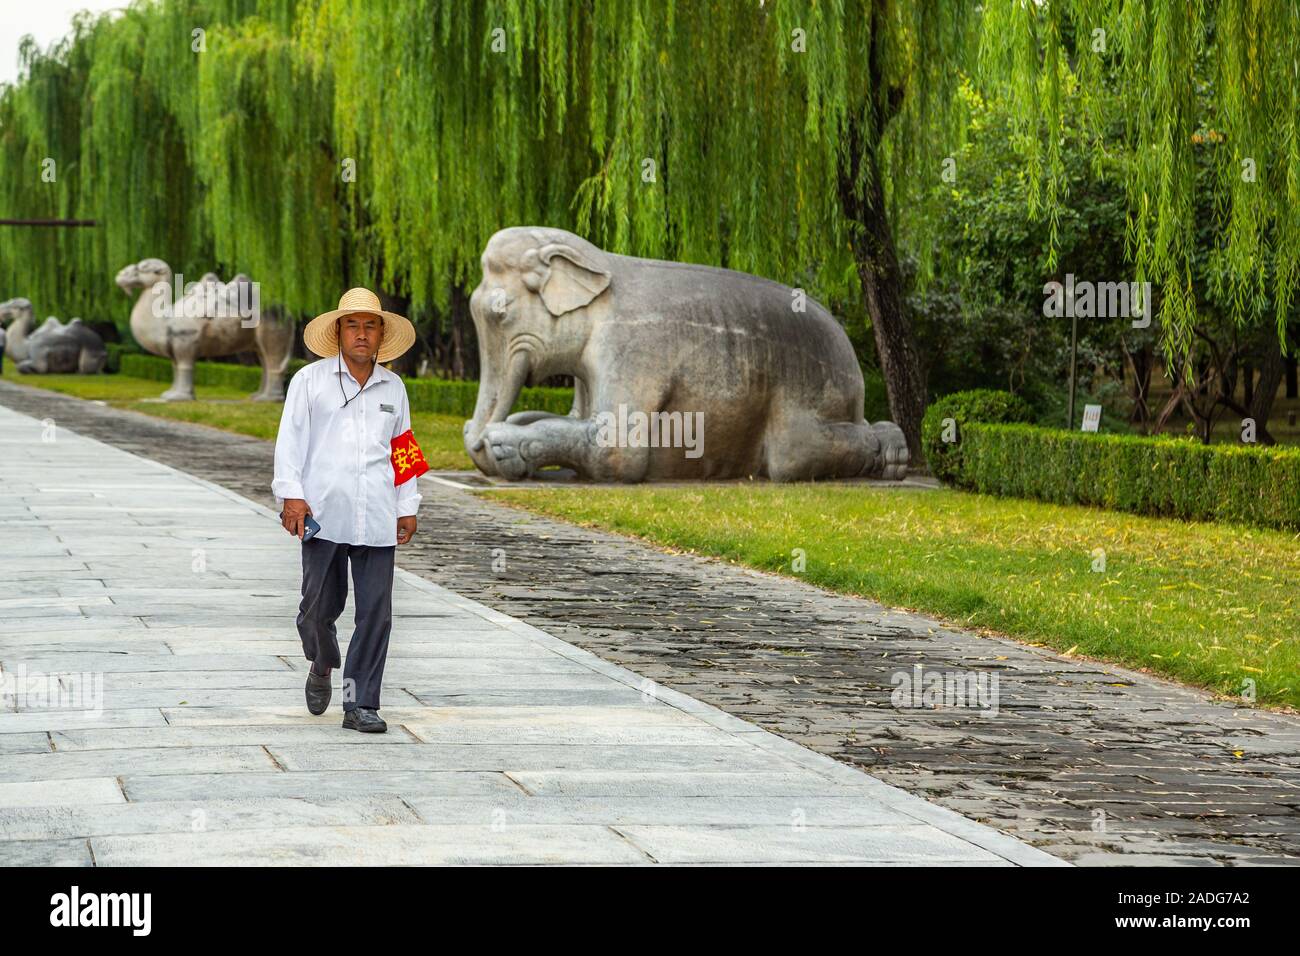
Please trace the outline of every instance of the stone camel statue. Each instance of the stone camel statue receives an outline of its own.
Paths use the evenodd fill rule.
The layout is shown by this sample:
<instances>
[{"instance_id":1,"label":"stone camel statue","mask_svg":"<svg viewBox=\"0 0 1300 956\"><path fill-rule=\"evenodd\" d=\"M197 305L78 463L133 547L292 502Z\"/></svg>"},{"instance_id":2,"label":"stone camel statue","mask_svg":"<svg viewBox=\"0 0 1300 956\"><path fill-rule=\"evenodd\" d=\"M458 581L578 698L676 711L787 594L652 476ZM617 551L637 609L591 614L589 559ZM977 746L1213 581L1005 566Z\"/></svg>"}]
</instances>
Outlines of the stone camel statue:
<instances>
[{"instance_id":1,"label":"stone camel statue","mask_svg":"<svg viewBox=\"0 0 1300 956\"><path fill-rule=\"evenodd\" d=\"M80 318L74 318L65 325L54 317L49 317L37 330L26 337L25 345L26 357L17 364L18 371L27 374L77 373L84 374L97 374L102 372L107 362L107 351L100 336L84 324Z\"/></svg>"},{"instance_id":2,"label":"stone camel statue","mask_svg":"<svg viewBox=\"0 0 1300 956\"><path fill-rule=\"evenodd\" d=\"M262 383L252 399L258 401L283 401L285 394L285 378L292 350L294 331L292 324L249 314L254 299L251 280L239 274L228 284L221 284L216 274L208 273L184 295L178 306L173 300L173 272L166 262L157 258L148 258L120 269L115 281L128 294L143 289L131 311L130 326L135 339L147 351L173 359L174 383L161 397L170 401L194 400L193 369L196 359L229 355L251 349L256 350L262 367Z\"/></svg>"},{"instance_id":3,"label":"stone camel statue","mask_svg":"<svg viewBox=\"0 0 1300 956\"><path fill-rule=\"evenodd\" d=\"M569 467L585 478L602 481L763 477L779 481L866 476L900 479L907 475L908 451L902 431L893 422L867 423L863 416L864 380L846 332L824 307L785 285L732 270L610 254L571 232L545 227L514 227L493 234L482 256L483 277L469 300L479 342L482 373L474 417L464 425L465 448L481 472L513 479L528 477L549 466ZM568 416L536 411L509 414L523 386L560 374L575 376L575 402Z\"/></svg>"},{"instance_id":4,"label":"stone camel statue","mask_svg":"<svg viewBox=\"0 0 1300 956\"><path fill-rule=\"evenodd\" d=\"M19 297L0 303L0 327L8 323L6 330L6 355L16 363L26 360L26 339L34 327L34 313L30 300Z\"/></svg>"},{"instance_id":5,"label":"stone camel statue","mask_svg":"<svg viewBox=\"0 0 1300 956\"><path fill-rule=\"evenodd\" d=\"M74 318L65 325L52 316L33 332L34 314L30 301L24 298L16 298L0 303L0 324L13 319L7 331L6 353L12 356L19 371L25 374L73 373L94 374L102 372L107 362L107 351L100 335L82 323L81 318Z\"/></svg>"}]
</instances>

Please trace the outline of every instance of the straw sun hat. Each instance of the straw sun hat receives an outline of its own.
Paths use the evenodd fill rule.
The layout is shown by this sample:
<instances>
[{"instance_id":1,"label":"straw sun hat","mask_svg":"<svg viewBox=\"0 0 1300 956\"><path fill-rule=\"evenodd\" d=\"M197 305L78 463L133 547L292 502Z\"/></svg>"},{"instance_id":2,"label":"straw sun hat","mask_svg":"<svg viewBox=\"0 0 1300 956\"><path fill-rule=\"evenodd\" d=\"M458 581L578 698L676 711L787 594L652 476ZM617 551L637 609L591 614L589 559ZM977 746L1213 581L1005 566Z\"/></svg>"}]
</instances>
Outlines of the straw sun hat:
<instances>
[{"instance_id":1,"label":"straw sun hat","mask_svg":"<svg viewBox=\"0 0 1300 956\"><path fill-rule=\"evenodd\" d=\"M416 334L413 324L405 317L381 309L378 296L366 288L353 288L344 293L337 309L317 316L306 325L303 333L305 346L320 357L333 357L341 352L334 320L353 314L371 314L383 319L383 337L376 361L381 364L390 361L405 353L415 342Z\"/></svg>"}]
</instances>

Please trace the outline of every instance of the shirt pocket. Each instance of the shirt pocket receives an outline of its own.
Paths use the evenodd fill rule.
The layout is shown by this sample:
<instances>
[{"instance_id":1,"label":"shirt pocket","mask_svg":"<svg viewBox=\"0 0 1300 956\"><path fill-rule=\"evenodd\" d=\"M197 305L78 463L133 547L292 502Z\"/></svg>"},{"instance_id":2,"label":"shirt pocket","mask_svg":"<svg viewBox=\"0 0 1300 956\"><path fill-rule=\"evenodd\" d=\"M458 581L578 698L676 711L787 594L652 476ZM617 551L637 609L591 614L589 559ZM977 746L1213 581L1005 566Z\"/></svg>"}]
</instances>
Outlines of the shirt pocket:
<instances>
[{"instance_id":1,"label":"shirt pocket","mask_svg":"<svg viewBox=\"0 0 1300 956\"><path fill-rule=\"evenodd\" d=\"M396 413L397 407L396 403L377 403L367 410L367 429L371 443L375 446L381 446L386 455L391 452L391 443L398 421ZM392 408L391 412L385 409Z\"/></svg>"}]
</instances>

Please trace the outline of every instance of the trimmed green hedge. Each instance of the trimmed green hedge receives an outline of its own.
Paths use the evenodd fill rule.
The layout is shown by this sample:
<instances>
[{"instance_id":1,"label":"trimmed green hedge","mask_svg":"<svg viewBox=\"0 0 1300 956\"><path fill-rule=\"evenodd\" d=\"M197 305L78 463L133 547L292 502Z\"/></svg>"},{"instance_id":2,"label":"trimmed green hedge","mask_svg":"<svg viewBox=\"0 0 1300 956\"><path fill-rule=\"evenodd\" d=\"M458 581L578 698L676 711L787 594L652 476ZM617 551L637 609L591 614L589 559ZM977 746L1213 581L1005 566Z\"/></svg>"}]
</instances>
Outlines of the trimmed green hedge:
<instances>
[{"instance_id":1,"label":"trimmed green hedge","mask_svg":"<svg viewBox=\"0 0 1300 956\"><path fill-rule=\"evenodd\" d=\"M1219 520L1283 529L1300 529L1300 448L1245 445L1205 445L1191 439L1093 434L1018 424L971 424L960 430L961 453L951 482L961 488L997 495L1097 506L1120 511L1195 520Z\"/></svg>"},{"instance_id":2,"label":"trimmed green hedge","mask_svg":"<svg viewBox=\"0 0 1300 956\"><path fill-rule=\"evenodd\" d=\"M960 443L966 425L974 423L988 423L1033 422L1034 412L1029 403L1009 392L986 389L976 389L944 395L935 400L927 409L922 422L922 449L932 474L942 481L953 482L961 470L963 449ZM944 423L951 418L957 427L949 430Z\"/></svg>"},{"instance_id":3,"label":"trimmed green hedge","mask_svg":"<svg viewBox=\"0 0 1300 956\"><path fill-rule=\"evenodd\" d=\"M120 361L123 356L139 354L139 349L131 345L113 342L105 343L107 359L104 371L108 373L120 373Z\"/></svg>"},{"instance_id":4,"label":"trimmed green hedge","mask_svg":"<svg viewBox=\"0 0 1300 956\"><path fill-rule=\"evenodd\" d=\"M404 379L412 411L427 412L470 418L473 414L478 392L478 382L434 379ZM194 381L196 386L226 385L253 393L261 386L261 367L212 362L195 362ZM572 406L574 391L570 388L524 388L514 410L525 409L567 414ZM171 361L161 356L123 353L119 356L120 372L129 376L170 383L173 378ZM290 377L308 363L299 359L290 360L289 372Z\"/></svg>"},{"instance_id":5,"label":"trimmed green hedge","mask_svg":"<svg viewBox=\"0 0 1300 956\"><path fill-rule=\"evenodd\" d=\"M413 379L405 381L412 410L469 418L473 416L479 385L478 381L458 381L435 379ZM545 411L567 416L573 404L573 390L569 388L534 388L524 387L512 411L524 410Z\"/></svg>"},{"instance_id":6,"label":"trimmed green hedge","mask_svg":"<svg viewBox=\"0 0 1300 956\"><path fill-rule=\"evenodd\" d=\"M229 386L255 392L260 388L262 372L260 366L249 366L226 363L198 361L194 367L194 385L199 386ZM119 370L121 374L139 378L170 383L173 378L172 360L160 356L139 353L120 355ZM302 360L292 359L289 365L289 377L307 363Z\"/></svg>"}]
</instances>

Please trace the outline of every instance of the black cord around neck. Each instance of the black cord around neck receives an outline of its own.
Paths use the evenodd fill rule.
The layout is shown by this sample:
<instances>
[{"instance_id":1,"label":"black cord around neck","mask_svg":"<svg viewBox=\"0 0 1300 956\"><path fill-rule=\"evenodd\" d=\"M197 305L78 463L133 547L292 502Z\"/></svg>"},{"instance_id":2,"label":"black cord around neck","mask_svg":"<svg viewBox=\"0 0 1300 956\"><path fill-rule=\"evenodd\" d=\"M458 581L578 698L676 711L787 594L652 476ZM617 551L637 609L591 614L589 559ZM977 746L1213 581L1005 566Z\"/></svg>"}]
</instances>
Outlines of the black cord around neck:
<instances>
[{"instance_id":1,"label":"black cord around neck","mask_svg":"<svg viewBox=\"0 0 1300 956\"><path fill-rule=\"evenodd\" d=\"M350 398L347 397L342 382L342 370L341 349L338 355L338 377L341 393L345 399L344 404L339 407L343 408L358 396L364 388L364 384L360 385L357 393ZM377 362L377 357L372 363L371 375L373 376Z\"/></svg>"},{"instance_id":2,"label":"black cord around neck","mask_svg":"<svg viewBox=\"0 0 1300 956\"><path fill-rule=\"evenodd\" d=\"M341 350L338 354L338 380L341 393L345 399L345 401L341 407L341 409L346 407L349 402L358 396L354 395L352 398L348 398L344 389L342 381L342 371ZM357 395L359 395L359 388Z\"/></svg>"}]
</instances>

